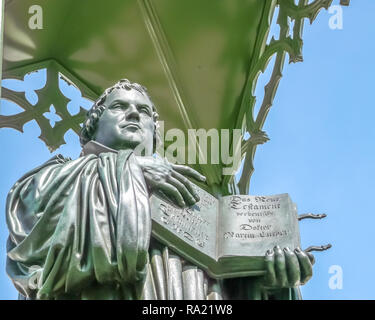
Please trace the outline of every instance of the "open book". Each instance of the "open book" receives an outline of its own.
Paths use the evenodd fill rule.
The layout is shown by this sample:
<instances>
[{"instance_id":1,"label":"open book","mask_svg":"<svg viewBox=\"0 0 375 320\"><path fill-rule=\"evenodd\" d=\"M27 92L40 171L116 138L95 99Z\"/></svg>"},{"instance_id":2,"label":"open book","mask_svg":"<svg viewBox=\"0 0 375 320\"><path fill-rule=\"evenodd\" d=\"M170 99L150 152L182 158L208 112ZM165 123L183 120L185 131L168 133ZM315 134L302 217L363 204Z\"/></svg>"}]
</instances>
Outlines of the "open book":
<instances>
[{"instance_id":1,"label":"open book","mask_svg":"<svg viewBox=\"0 0 375 320\"><path fill-rule=\"evenodd\" d=\"M292 250L300 246L300 238L297 215L297 209L288 194L284 194L269 196L255 196L237 195L221 197L219 200L197 186L196 188L201 200L191 208L181 208L172 204L161 197L155 195L151 196L152 235L187 260L206 271L212 278L224 278L261 275L265 273L264 258L267 250L279 244L280 248L288 247Z\"/></svg>"}]
</instances>

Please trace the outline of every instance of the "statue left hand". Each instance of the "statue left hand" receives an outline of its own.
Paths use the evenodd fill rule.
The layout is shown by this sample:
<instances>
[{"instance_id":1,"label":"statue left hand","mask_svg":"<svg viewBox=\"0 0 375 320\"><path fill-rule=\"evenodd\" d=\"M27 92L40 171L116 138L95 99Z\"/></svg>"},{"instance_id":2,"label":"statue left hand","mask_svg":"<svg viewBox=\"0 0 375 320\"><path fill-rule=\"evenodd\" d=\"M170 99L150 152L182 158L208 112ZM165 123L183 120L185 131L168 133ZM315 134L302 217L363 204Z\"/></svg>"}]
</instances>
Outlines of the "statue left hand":
<instances>
[{"instance_id":1,"label":"statue left hand","mask_svg":"<svg viewBox=\"0 0 375 320\"><path fill-rule=\"evenodd\" d=\"M268 250L265 256L266 274L263 280L263 284L265 287L278 288L289 288L305 284L312 276L312 266L315 261L314 257L311 253L305 252L298 248L292 251L288 248L281 249L278 245L274 249Z\"/></svg>"},{"instance_id":2,"label":"statue left hand","mask_svg":"<svg viewBox=\"0 0 375 320\"><path fill-rule=\"evenodd\" d=\"M143 171L146 183L151 190L161 192L170 200L181 207L189 206L193 205L200 200L192 184L185 176L188 176L194 178L199 181L203 182L207 179L195 170L187 166L173 164L169 163L166 159L156 158L148 156L141 157L137 157L138 162Z\"/></svg>"}]
</instances>

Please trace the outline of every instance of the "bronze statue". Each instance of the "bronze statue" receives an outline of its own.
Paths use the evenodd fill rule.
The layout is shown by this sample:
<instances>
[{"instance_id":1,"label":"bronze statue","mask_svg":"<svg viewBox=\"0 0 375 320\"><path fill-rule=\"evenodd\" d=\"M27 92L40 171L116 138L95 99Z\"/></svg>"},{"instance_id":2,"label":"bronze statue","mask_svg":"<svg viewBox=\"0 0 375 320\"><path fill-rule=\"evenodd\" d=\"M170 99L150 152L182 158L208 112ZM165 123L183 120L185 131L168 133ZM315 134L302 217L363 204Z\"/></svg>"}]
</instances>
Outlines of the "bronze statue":
<instances>
[{"instance_id":1,"label":"bronze statue","mask_svg":"<svg viewBox=\"0 0 375 320\"><path fill-rule=\"evenodd\" d=\"M312 275L313 255L298 249L293 251L276 247L265 254L266 277L219 280L211 279L201 270L173 253L170 249L151 238L151 225L149 195L157 189L178 206L189 206L200 200L187 176L204 182L204 177L187 166L170 164L165 160L152 156L156 142L157 112L145 88L140 85L124 79L105 91L88 113L81 134L82 154L77 160L71 160L59 155L23 176L10 191L7 200L7 221L10 232L8 243L7 271L21 295L30 299L226 299L230 298L257 299L267 298L294 299L299 298L298 285L305 283ZM136 152L139 146L143 146L143 153Z\"/></svg>"}]
</instances>

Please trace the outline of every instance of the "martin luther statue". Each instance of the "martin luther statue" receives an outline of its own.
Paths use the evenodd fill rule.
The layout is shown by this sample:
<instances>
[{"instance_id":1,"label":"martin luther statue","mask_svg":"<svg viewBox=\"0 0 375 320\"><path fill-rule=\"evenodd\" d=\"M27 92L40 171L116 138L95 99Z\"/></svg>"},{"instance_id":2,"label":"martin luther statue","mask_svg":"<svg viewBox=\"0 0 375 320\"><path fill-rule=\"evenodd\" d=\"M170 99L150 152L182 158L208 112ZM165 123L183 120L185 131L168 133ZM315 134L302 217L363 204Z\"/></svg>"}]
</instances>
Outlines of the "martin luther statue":
<instances>
[{"instance_id":1,"label":"martin luther statue","mask_svg":"<svg viewBox=\"0 0 375 320\"><path fill-rule=\"evenodd\" d=\"M208 277L203 271L173 253L170 249L151 238L151 223L149 197L152 192L159 191L179 206L189 206L200 200L187 177L202 181L206 180L201 174L186 166L174 165L152 155L155 148L157 115L156 109L144 87L124 79L107 89L89 111L81 133L82 154L77 160L71 160L58 155L23 176L10 190L7 200L6 214L10 234L7 247L7 271L17 289L23 297L30 299L228 299L232 298L251 299L296 299L300 297L298 287L311 277L313 256L299 249L292 251L287 248L272 247L265 255L266 275L262 277L231 279L219 281ZM145 153L141 155L134 151L140 144L144 146Z\"/></svg>"}]
</instances>

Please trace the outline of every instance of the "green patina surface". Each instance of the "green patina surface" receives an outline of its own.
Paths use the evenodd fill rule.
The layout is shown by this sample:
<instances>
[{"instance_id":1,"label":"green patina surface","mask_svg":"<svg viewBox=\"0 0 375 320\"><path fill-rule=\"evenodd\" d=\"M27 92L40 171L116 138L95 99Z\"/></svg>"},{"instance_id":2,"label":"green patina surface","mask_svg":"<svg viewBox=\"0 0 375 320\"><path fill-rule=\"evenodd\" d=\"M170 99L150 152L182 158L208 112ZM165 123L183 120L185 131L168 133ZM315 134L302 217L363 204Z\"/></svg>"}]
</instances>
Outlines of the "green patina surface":
<instances>
[{"instance_id":1,"label":"green patina surface","mask_svg":"<svg viewBox=\"0 0 375 320\"><path fill-rule=\"evenodd\" d=\"M57 76L60 71L82 90L83 96L94 99L107 87L124 77L143 84L148 88L160 114L160 119L165 121L165 129L176 128L231 129L238 128L250 133L251 138L242 142L242 152L245 162L242 177L237 185L232 176L222 176L222 164L194 165L197 169L207 176L208 183L215 192L232 193L248 193L256 147L268 140L262 128L276 92L287 52L291 62L302 61L302 30L304 17L313 21L322 7L327 9L333 0L315 0L309 4L307 0L299 0L297 6L293 0L248 0L244 1L222 0L192 1L150 0L116 0L108 1L90 0L72 1L11 0L6 2L3 62L3 78L22 78L26 73L45 67L51 67L46 87L40 90L38 108L31 108L22 94L4 90L2 96L19 104L26 111L15 116L0 116L0 127L11 127L20 131L26 122L36 119L42 131L41 138L52 151L64 143L63 135L70 127L77 133L84 118L84 110L72 118L66 111L66 98L56 91ZM273 56L276 56L272 77L266 88L265 96L258 114L254 114L255 97L253 96L259 74L265 70ZM43 30L32 30L27 26L30 18L29 7L33 5L40 5L43 10ZM54 129L40 116L49 109L52 100L63 120ZM276 7L279 7L277 22L280 27L280 34L274 39L267 43L271 22ZM293 29L289 30L290 22L294 22Z\"/></svg>"},{"instance_id":2,"label":"green patina surface","mask_svg":"<svg viewBox=\"0 0 375 320\"><path fill-rule=\"evenodd\" d=\"M241 179L236 185L233 176L222 176L222 164L194 165L206 178L211 192L218 194L248 193L256 147L269 139L262 129L280 81L286 55L291 63L302 61L302 32L304 19L314 20L321 9L329 7L333 0L258 0L236 1L231 0L181 1L166 0L108 1L30 1L6 0L3 63L3 78L22 79L29 72L47 67L47 85L38 91L39 100L36 106L29 104L22 93L4 89L1 96L20 105L25 110L17 115L0 116L0 128L7 127L22 131L24 124L35 119L41 129L41 138L52 151L64 143L64 133L71 128L78 133L85 114L84 108L75 116L70 115L66 107L68 100L59 90L58 79L63 76L78 87L86 98L96 99L103 90L121 78L127 77L148 87L166 128L195 129L242 129L243 133L249 132L251 137L240 144L244 163ZM8 245L8 272L17 288L25 297L41 299L89 299L102 298L113 299L158 298L162 299L242 298L255 299L268 298L291 299L300 298L297 286L311 277L313 259L297 248L294 253L275 247L275 252L266 254L266 279L230 279L227 284L206 279L194 265L183 269L181 260L157 244L150 243L151 221L149 214L149 193L160 190L176 200L179 189L185 200L197 201L188 180L180 174L193 170L176 166L163 171L163 161L152 156L135 158L133 139L145 130L135 130L130 115L150 103L124 88L121 109L129 122L127 135L115 131L106 136L109 129L117 130L124 119L115 100L104 112L94 134L98 149L75 160L66 159L59 155L27 174L17 182L9 193L7 205L7 221L11 236ZM260 73L264 71L275 56L272 72L258 113L254 114L256 84ZM39 5L43 10L43 30L33 30L28 27L31 5ZM139 135L136 142L147 140L154 145L155 121L147 112L140 117L148 131L148 139ZM53 128L43 116L52 103L63 120ZM276 6L278 10L277 23L280 27L277 37L267 41ZM290 261L278 269L284 271L277 280L273 267L275 263ZM192 286L193 280L201 284L201 290ZM160 183L160 171L166 176ZM178 277L184 280L180 283L173 282ZM209 290L204 291L204 283L209 284ZM118 136L128 140L119 142Z\"/></svg>"}]
</instances>

